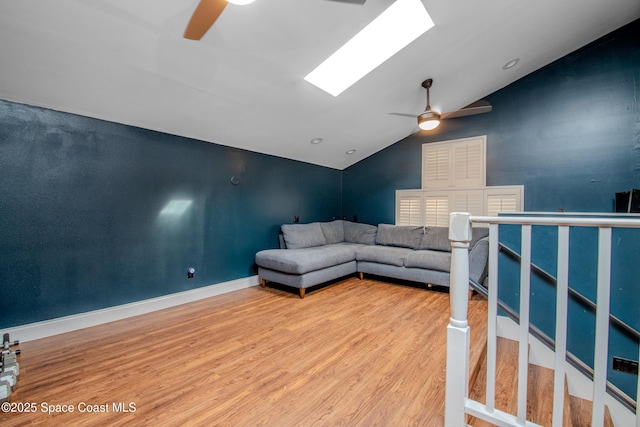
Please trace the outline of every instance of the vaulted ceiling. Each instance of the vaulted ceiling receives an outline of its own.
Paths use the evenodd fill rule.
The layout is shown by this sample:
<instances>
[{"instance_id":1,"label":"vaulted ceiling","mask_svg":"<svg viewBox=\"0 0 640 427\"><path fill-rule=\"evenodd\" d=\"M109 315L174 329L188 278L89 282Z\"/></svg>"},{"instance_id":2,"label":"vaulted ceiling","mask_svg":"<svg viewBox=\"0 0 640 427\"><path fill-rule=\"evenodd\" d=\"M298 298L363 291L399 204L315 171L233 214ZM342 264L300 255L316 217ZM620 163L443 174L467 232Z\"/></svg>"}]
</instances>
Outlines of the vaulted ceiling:
<instances>
[{"instance_id":1,"label":"vaulted ceiling","mask_svg":"<svg viewBox=\"0 0 640 427\"><path fill-rule=\"evenodd\" d=\"M305 81L303 77L391 4L394 0L367 0L363 6L324 0L258 0L247 6L228 5L215 24L199 42L181 37L198 0L71 0L33 1L0 0L0 98L155 130L335 168L341 170L415 132L416 120L389 113L422 113L426 102L422 80L434 78L430 104L436 111L452 111L476 101L640 16L639 0L422 0L436 26L335 98ZM521 59L515 67L505 70L502 65L515 58ZM313 138L323 138L320 144L310 144Z\"/></svg>"}]
</instances>

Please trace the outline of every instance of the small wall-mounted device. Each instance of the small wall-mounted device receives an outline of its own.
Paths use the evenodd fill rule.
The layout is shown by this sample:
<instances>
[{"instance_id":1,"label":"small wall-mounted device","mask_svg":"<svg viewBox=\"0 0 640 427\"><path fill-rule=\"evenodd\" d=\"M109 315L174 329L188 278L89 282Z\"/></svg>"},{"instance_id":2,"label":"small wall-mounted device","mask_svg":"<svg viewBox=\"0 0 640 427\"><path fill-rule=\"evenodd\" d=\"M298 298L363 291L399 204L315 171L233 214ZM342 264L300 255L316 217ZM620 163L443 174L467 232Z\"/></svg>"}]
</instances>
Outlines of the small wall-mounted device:
<instances>
[{"instance_id":1,"label":"small wall-mounted device","mask_svg":"<svg viewBox=\"0 0 640 427\"><path fill-rule=\"evenodd\" d=\"M190 266L187 270L187 278L190 279L194 277L195 272L195 268L191 267Z\"/></svg>"},{"instance_id":2,"label":"small wall-mounted device","mask_svg":"<svg viewBox=\"0 0 640 427\"><path fill-rule=\"evenodd\" d=\"M638 361L631 360L620 357L615 357L614 355L613 360L613 364L612 369L618 371L623 372L635 375L638 375Z\"/></svg>"}]
</instances>

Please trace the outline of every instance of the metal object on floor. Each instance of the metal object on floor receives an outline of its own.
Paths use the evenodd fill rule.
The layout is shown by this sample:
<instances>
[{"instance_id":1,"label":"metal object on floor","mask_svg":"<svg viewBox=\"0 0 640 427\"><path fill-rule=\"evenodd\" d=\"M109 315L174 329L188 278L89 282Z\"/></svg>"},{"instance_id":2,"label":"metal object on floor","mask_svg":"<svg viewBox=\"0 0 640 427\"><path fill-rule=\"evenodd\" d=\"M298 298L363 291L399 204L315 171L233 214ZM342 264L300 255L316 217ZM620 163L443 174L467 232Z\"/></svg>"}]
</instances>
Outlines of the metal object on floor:
<instances>
[{"instance_id":1,"label":"metal object on floor","mask_svg":"<svg viewBox=\"0 0 640 427\"><path fill-rule=\"evenodd\" d=\"M18 340L11 342L9 334L5 333L3 336L3 343L0 355L0 402L4 402L10 400L10 395L15 389L19 374L19 364L16 357L21 353L19 348L12 349L20 344Z\"/></svg>"}]
</instances>

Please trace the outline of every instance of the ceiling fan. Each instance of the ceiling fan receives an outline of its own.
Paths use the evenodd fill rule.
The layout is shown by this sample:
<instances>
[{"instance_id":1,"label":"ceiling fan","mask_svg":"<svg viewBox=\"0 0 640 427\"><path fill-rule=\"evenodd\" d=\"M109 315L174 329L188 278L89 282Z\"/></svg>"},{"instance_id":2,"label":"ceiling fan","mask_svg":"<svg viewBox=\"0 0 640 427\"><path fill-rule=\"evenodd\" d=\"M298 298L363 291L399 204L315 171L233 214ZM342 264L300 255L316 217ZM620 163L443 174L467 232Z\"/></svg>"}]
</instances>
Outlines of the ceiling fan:
<instances>
[{"instance_id":1,"label":"ceiling fan","mask_svg":"<svg viewBox=\"0 0 640 427\"><path fill-rule=\"evenodd\" d=\"M209 29L213 25L228 3L232 3L238 5L245 5L253 2L255 0L200 0L188 24L184 34L184 38L194 40L200 40ZM329 0L338 2L364 5L366 0Z\"/></svg>"},{"instance_id":2,"label":"ceiling fan","mask_svg":"<svg viewBox=\"0 0 640 427\"><path fill-rule=\"evenodd\" d=\"M423 130L430 130L434 129L439 125L441 120L461 117L485 113L492 111L492 107L490 103L483 99L468 105L459 110L441 114L431 109L429 91L433 83L433 79L428 79L422 82L422 87L426 89L427 95L427 104L424 112L420 113L419 115L399 113L391 113L391 114L400 116L417 118L419 128Z\"/></svg>"}]
</instances>

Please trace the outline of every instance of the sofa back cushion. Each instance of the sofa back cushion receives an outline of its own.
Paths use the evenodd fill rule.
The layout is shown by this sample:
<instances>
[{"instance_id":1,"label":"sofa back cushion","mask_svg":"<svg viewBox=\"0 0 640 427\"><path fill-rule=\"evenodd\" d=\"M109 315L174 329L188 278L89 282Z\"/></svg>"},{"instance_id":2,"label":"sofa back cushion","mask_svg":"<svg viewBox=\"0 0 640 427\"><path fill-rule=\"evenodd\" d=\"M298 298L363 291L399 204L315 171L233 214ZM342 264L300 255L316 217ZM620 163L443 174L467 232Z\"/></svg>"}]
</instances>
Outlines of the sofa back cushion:
<instances>
[{"instance_id":1,"label":"sofa back cushion","mask_svg":"<svg viewBox=\"0 0 640 427\"><path fill-rule=\"evenodd\" d=\"M418 249L422 249L442 251L451 252L451 245L448 233L448 227L425 227L425 232L423 235ZM472 239L469 248L472 249L479 240L489 235L489 232L488 228L482 227L472 227Z\"/></svg>"},{"instance_id":2,"label":"sofa back cushion","mask_svg":"<svg viewBox=\"0 0 640 427\"><path fill-rule=\"evenodd\" d=\"M302 224L282 224L281 229L287 249L298 249L323 245L326 244L326 240L319 223L315 222L316 223Z\"/></svg>"},{"instance_id":3,"label":"sofa back cushion","mask_svg":"<svg viewBox=\"0 0 640 427\"><path fill-rule=\"evenodd\" d=\"M419 249L422 249L451 252L451 247L449 239L448 231L448 227L424 227L424 232L422 236L421 241L419 245Z\"/></svg>"},{"instance_id":4,"label":"sofa back cushion","mask_svg":"<svg viewBox=\"0 0 640 427\"><path fill-rule=\"evenodd\" d=\"M418 249L423 235L423 227L419 226L401 226L386 224L379 224L376 239L376 244L379 245L401 247L413 249Z\"/></svg>"},{"instance_id":5,"label":"sofa back cushion","mask_svg":"<svg viewBox=\"0 0 640 427\"><path fill-rule=\"evenodd\" d=\"M341 243L345 241L343 221L341 220L335 220L330 222L321 222L320 225L327 244L332 244Z\"/></svg>"},{"instance_id":6,"label":"sofa back cushion","mask_svg":"<svg viewBox=\"0 0 640 427\"><path fill-rule=\"evenodd\" d=\"M377 227L369 224L351 222L349 221L343 221L344 231L344 241L350 243L355 243L369 245L375 244L377 231Z\"/></svg>"}]
</instances>

